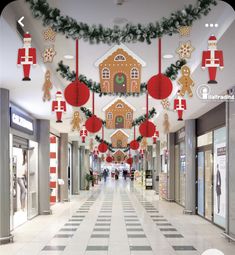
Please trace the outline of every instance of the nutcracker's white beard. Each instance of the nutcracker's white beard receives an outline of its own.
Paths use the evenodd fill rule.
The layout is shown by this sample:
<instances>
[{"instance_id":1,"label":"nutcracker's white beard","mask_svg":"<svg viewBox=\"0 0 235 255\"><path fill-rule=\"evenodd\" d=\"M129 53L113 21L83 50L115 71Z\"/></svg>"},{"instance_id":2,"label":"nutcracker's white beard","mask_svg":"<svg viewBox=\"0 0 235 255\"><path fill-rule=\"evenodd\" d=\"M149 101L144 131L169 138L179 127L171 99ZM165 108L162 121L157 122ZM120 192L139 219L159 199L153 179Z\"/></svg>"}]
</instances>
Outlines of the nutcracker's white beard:
<instances>
[{"instance_id":1,"label":"nutcracker's white beard","mask_svg":"<svg viewBox=\"0 0 235 255\"><path fill-rule=\"evenodd\" d=\"M210 50L214 50L212 51L217 50L217 47L215 46L209 46L208 49Z\"/></svg>"},{"instance_id":2,"label":"nutcracker's white beard","mask_svg":"<svg viewBox=\"0 0 235 255\"><path fill-rule=\"evenodd\" d=\"M24 43L24 48L31 48L31 43Z\"/></svg>"}]
</instances>

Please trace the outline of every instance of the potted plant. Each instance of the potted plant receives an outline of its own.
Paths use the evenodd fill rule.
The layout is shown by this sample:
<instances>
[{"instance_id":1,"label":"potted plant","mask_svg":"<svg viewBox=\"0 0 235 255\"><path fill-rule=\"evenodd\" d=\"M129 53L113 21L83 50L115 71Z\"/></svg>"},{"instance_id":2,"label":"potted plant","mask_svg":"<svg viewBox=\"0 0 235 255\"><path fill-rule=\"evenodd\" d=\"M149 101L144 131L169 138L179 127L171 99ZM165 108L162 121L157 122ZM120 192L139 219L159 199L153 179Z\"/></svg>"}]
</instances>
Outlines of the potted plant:
<instances>
[{"instance_id":1,"label":"potted plant","mask_svg":"<svg viewBox=\"0 0 235 255\"><path fill-rule=\"evenodd\" d=\"M86 181L87 181L86 190L89 190L90 184L90 183L92 180L92 176L91 175L87 173L85 177Z\"/></svg>"}]
</instances>

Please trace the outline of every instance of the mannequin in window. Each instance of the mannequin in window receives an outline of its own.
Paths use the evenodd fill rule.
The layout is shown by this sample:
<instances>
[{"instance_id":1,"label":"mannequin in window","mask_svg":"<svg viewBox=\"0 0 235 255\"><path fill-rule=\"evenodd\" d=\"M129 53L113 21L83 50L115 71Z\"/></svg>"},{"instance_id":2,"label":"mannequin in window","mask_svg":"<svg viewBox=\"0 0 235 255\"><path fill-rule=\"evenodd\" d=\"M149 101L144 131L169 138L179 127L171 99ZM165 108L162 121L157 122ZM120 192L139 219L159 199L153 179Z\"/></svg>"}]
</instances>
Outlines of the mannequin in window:
<instances>
[{"instance_id":1,"label":"mannequin in window","mask_svg":"<svg viewBox=\"0 0 235 255\"><path fill-rule=\"evenodd\" d=\"M23 154L21 159L17 165L17 182L19 186L20 190L20 198L21 208L24 212L26 202L27 186L27 152L26 150L22 150L22 154Z\"/></svg>"},{"instance_id":2,"label":"mannequin in window","mask_svg":"<svg viewBox=\"0 0 235 255\"><path fill-rule=\"evenodd\" d=\"M219 215L220 211L220 204L221 188L221 176L219 168L219 164L217 164L217 168L216 179L216 186L217 202L217 212Z\"/></svg>"}]
</instances>

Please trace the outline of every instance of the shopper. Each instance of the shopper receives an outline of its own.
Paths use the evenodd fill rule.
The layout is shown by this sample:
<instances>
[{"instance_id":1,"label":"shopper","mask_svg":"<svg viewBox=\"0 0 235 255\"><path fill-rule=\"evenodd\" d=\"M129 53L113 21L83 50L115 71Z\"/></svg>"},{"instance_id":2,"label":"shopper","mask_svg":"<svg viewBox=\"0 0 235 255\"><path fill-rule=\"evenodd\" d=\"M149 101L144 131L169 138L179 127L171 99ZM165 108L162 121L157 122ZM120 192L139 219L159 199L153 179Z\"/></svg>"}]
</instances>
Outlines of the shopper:
<instances>
[{"instance_id":1,"label":"shopper","mask_svg":"<svg viewBox=\"0 0 235 255\"><path fill-rule=\"evenodd\" d=\"M108 172L106 168L103 170L104 183L105 182L106 182L108 174Z\"/></svg>"},{"instance_id":2,"label":"shopper","mask_svg":"<svg viewBox=\"0 0 235 255\"><path fill-rule=\"evenodd\" d=\"M115 180L118 180L119 176L119 172L118 169L115 169Z\"/></svg>"},{"instance_id":3,"label":"shopper","mask_svg":"<svg viewBox=\"0 0 235 255\"><path fill-rule=\"evenodd\" d=\"M91 167L89 171L90 171L90 174L92 178L92 187L94 187L94 180L93 169Z\"/></svg>"},{"instance_id":4,"label":"shopper","mask_svg":"<svg viewBox=\"0 0 235 255\"><path fill-rule=\"evenodd\" d=\"M124 169L123 172L123 176L126 181L127 175L127 169Z\"/></svg>"}]
</instances>

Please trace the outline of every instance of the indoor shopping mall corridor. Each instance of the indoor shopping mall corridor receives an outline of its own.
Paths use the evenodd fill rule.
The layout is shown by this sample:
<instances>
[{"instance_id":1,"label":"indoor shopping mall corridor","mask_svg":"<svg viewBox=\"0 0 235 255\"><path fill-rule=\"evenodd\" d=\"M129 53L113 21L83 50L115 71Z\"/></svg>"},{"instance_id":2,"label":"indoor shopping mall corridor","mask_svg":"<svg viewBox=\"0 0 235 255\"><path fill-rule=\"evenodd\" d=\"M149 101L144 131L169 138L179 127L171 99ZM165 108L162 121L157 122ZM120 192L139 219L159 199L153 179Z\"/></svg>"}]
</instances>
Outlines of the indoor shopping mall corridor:
<instances>
[{"instance_id":1,"label":"indoor shopping mall corridor","mask_svg":"<svg viewBox=\"0 0 235 255\"><path fill-rule=\"evenodd\" d=\"M53 255L57 254L70 255L102 255L106 254L115 255L128 255L132 254L147 255L153 254L166 255L182 254L189 255L200 254L208 248L218 248L227 255L234 255L234 245L229 243L221 236L222 230L203 219L197 216L184 215L182 207L176 204L158 200L158 196L152 191L146 191L135 183L121 179L116 181L112 179L108 179L106 183L102 182L89 191L82 191L79 196L73 197L70 202L64 203L58 203L51 207L54 214L46 216L39 216L17 228L14 233L14 243L0 246L0 254L3 255L24 255L49 254Z\"/></svg>"}]
</instances>

